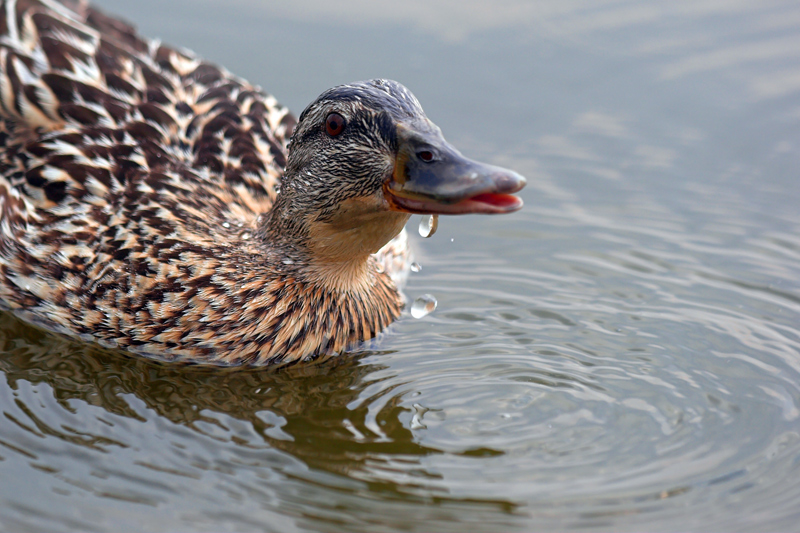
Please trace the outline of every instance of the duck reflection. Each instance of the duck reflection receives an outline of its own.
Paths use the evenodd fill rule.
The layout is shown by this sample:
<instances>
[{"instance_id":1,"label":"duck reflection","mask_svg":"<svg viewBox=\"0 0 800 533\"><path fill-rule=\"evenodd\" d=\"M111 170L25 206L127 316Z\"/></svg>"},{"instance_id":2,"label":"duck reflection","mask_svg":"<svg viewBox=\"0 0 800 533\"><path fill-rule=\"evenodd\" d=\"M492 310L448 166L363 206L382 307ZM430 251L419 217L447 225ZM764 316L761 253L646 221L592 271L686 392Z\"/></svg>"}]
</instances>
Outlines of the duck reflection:
<instances>
[{"instance_id":1,"label":"duck reflection","mask_svg":"<svg viewBox=\"0 0 800 533\"><path fill-rule=\"evenodd\" d=\"M316 502L315 506L341 517L391 513L398 524L410 519L420 504L436 504L430 515L458 520L466 512L493 510L505 516L518 514L518 504L503 499L453 496L442 473L425 467L424 456L454 453L422 445L411 429L414 410L403 405L403 397L411 390L381 365L362 361L369 353L355 354L315 364L277 369L222 369L159 363L74 343L31 327L0 312L0 372L9 384L0 386L17 390L15 402L29 416L51 412L35 422L39 431L73 445L98 450L108 468L93 466L87 485L85 474L72 481L103 497L116 489L99 480L105 476L123 476L135 496L125 493L125 499L157 505L141 473L141 467L175 476L177 485L159 478L178 493L193 494L200 479L209 484L203 472L213 466L201 457L185 458L179 449L188 446L209 451L208 460L224 449L236 448L244 485L254 494L274 494L260 497L281 514L286 506L303 510L309 490L329 503ZM173 452L143 449L121 465L114 449L129 448L131 426L114 417L152 423L163 430ZM34 397L25 395L31 383L40 395L49 385L57 405L49 400L33 407ZM471 459L503 452L484 448L454 452ZM289 468L278 456L286 454L309 468ZM366 504L377 495L389 504L375 509ZM76 404L75 399L114 415L108 417ZM189 431L176 432L157 423L163 419ZM67 428L57 409L73 414ZM94 429L98 420L105 423L100 436ZM56 477L67 479L56 467L50 469ZM24 436L15 449L26 448ZM0 412L14 407L0 403ZM137 443L155 442L137 436ZM235 463L220 459L228 468ZM362 489L353 491L354 480Z\"/></svg>"},{"instance_id":2,"label":"duck reflection","mask_svg":"<svg viewBox=\"0 0 800 533\"><path fill-rule=\"evenodd\" d=\"M20 380L49 384L58 403L71 411L68 401L78 399L117 415L137 419L142 418L125 397L132 394L160 417L203 433L204 422L219 425L226 416L248 423L269 446L286 452L314 467L343 473L355 468L359 470L370 455L389 451L410 456L422 456L441 452L417 443L412 433L400 419L409 408L401 406L402 393L382 386L376 397L362 397L366 388L388 378L367 378L384 367L360 362L368 353L340 358L317 364L276 369L224 369L164 364L92 347L75 344L31 327L2 312L0 321L0 369L13 389Z\"/></svg>"}]
</instances>

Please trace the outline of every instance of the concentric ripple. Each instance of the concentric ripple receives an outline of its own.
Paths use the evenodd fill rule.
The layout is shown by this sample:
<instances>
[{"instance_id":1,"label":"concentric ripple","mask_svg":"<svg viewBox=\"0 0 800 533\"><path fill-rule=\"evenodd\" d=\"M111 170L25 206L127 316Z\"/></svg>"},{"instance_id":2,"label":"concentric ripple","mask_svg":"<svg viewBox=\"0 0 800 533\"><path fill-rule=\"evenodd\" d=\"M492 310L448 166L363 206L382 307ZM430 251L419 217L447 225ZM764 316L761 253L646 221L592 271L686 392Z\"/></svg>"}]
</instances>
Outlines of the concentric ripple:
<instances>
[{"instance_id":1,"label":"concentric ripple","mask_svg":"<svg viewBox=\"0 0 800 533\"><path fill-rule=\"evenodd\" d=\"M297 112L330 83L388 75L411 87L450 140L470 157L515 169L528 178L523 210L507 217L441 217L435 236L413 239L416 262L405 289L410 303L420 299L426 313L408 314L367 349L330 362L281 370L217 370L157 364L71 343L0 314L0 530L7 531L616 531L795 531L800 520L800 222L798 99L800 59L796 3L771 0L761 2L633 1L468 3L456 13L443 3L300 3L238 2L235 9L223 3L101 0L102 7L137 21L145 33L192 47L271 91Z\"/></svg>"}]
</instances>

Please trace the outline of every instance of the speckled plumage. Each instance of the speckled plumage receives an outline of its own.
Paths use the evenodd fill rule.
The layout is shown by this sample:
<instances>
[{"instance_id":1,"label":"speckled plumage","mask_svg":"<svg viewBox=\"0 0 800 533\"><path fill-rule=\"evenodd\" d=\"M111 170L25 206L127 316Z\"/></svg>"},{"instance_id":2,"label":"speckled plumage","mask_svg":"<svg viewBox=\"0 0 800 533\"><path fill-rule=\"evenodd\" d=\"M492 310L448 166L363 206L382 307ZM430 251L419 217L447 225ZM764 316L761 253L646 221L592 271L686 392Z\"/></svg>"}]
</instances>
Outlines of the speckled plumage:
<instances>
[{"instance_id":1,"label":"speckled plumage","mask_svg":"<svg viewBox=\"0 0 800 533\"><path fill-rule=\"evenodd\" d=\"M396 284L407 270L409 255L403 227L411 213L456 214L501 214L518 210L523 203L514 195L526 182L517 173L468 160L444 140L410 91L395 81L373 80L334 87L313 100L297 120L265 92L190 54L139 37L130 26L96 11L80 0L0 0L0 308L51 331L162 360L229 365L289 363L333 355L374 337L400 316L404 302Z\"/></svg>"},{"instance_id":2,"label":"speckled plumage","mask_svg":"<svg viewBox=\"0 0 800 533\"><path fill-rule=\"evenodd\" d=\"M292 258L264 244L260 224L273 205L286 162L287 143L296 121L271 95L194 56L139 37L131 27L78 2L55 3L49 0L6 0L0 10L0 278L0 306L24 319L53 331L158 358L220 364L264 364L300 360L336 353L357 342L372 338L400 315L403 303L386 267L402 262L405 240L394 242L388 254L370 258L365 284L342 291L314 281Z\"/></svg>"}]
</instances>

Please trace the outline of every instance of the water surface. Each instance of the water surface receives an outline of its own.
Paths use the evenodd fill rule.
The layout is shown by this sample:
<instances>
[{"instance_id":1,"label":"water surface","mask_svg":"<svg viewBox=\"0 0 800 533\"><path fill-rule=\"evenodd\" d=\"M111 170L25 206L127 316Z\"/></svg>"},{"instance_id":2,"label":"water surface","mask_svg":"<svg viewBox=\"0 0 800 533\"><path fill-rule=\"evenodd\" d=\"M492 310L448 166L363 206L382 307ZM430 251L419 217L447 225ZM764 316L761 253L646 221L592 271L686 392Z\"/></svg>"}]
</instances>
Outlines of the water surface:
<instances>
[{"instance_id":1,"label":"water surface","mask_svg":"<svg viewBox=\"0 0 800 533\"><path fill-rule=\"evenodd\" d=\"M414 91L431 117L466 155L513 168L528 177L524 210L508 217L442 217L435 237L416 238L416 218L410 227L420 271L411 274L406 292L411 300L429 293L439 302L436 311L418 320L407 316L388 331L374 348L339 360L277 373L263 370L218 371L161 365L66 342L2 315L0 326L0 531L304 531L472 531L501 530L797 531L800 520L800 213L800 5L776 1L592 1L410 2L389 6L367 2L296 2L177 0L171 2L104 0L98 4L135 22L145 34L192 49L269 90L297 113L329 85L375 77L396 78Z\"/></svg>"}]
</instances>

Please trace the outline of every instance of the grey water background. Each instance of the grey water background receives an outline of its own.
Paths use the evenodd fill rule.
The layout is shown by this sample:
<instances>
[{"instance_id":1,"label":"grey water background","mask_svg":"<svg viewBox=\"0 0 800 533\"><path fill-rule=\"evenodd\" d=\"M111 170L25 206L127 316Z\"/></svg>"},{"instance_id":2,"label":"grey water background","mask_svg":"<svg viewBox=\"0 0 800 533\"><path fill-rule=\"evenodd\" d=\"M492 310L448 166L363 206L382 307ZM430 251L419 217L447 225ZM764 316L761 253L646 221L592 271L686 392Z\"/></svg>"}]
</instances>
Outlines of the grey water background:
<instances>
[{"instance_id":1,"label":"grey water background","mask_svg":"<svg viewBox=\"0 0 800 533\"><path fill-rule=\"evenodd\" d=\"M411 299L428 292L438 299L438 310L421 320L406 317L390 329L373 351L287 372L206 370L159 365L63 341L2 315L0 321L0 531L532 531L537 530L696 531L799 531L800 522L800 3L768 0L408 1L404 2L322 1L101 0L98 5L135 23L144 34L191 49L267 89L296 113L329 85L375 77L392 77L411 88L446 136L468 156L515 168L529 179L523 211L506 217L441 218L437 235L412 243L423 270L410 276L406 291Z\"/></svg>"}]
</instances>

